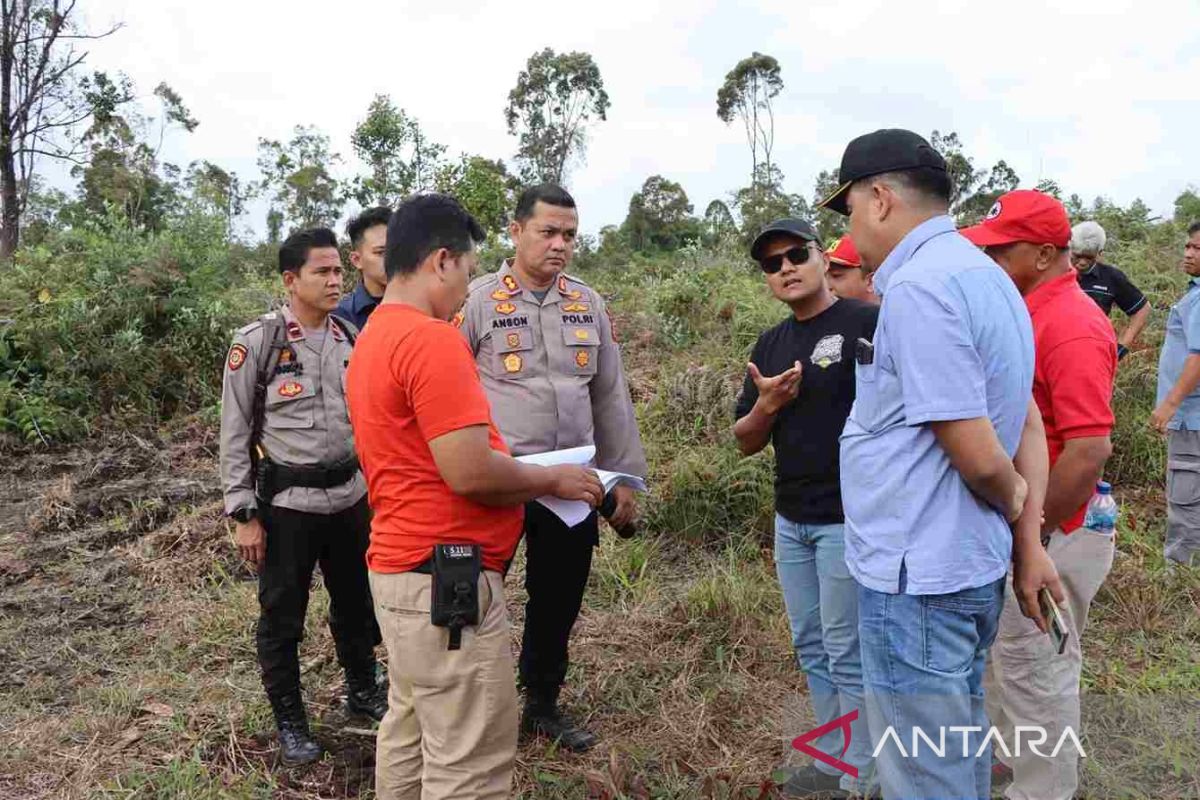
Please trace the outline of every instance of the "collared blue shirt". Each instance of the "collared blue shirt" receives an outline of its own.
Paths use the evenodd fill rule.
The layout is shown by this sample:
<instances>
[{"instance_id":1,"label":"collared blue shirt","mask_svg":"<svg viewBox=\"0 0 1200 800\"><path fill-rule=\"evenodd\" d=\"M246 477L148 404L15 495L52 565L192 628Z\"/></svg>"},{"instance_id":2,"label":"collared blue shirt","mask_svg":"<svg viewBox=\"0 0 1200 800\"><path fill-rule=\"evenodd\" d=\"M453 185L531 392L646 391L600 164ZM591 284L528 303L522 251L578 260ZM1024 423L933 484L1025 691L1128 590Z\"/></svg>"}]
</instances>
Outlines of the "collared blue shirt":
<instances>
[{"instance_id":1,"label":"collared blue shirt","mask_svg":"<svg viewBox=\"0 0 1200 800\"><path fill-rule=\"evenodd\" d=\"M1157 402L1162 402L1180 377L1187 357L1194 354L1200 354L1200 315L1196 306L1200 301L1200 278L1191 278L1186 294L1171 308L1168 318L1165 337L1160 356L1158 375ZM1187 396L1167 427L1173 430L1200 430L1200 387Z\"/></svg>"},{"instance_id":2,"label":"collared blue shirt","mask_svg":"<svg viewBox=\"0 0 1200 800\"><path fill-rule=\"evenodd\" d=\"M352 293L343 297L338 304L333 313L353 323L360 332L364 327L370 315L382 299L374 297L366 290L365 284L360 282Z\"/></svg>"},{"instance_id":3,"label":"collared blue shirt","mask_svg":"<svg viewBox=\"0 0 1200 800\"><path fill-rule=\"evenodd\" d=\"M1011 530L1003 515L971 492L937 441L929 422L989 417L1005 450L1015 456L1030 400L1034 370L1033 332L1027 308L1011 280L993 261L957 233L952 218L940 215L917 226L895 247L876 274L875 289L883 298L874 345L873 364L856 366L857 395L841 439L841 484L845 513L845 556L850 572L860 584L880 592L922 595L948 593L984 585L1005 575L1011 558Z\"/></svg>"}]
</instances>

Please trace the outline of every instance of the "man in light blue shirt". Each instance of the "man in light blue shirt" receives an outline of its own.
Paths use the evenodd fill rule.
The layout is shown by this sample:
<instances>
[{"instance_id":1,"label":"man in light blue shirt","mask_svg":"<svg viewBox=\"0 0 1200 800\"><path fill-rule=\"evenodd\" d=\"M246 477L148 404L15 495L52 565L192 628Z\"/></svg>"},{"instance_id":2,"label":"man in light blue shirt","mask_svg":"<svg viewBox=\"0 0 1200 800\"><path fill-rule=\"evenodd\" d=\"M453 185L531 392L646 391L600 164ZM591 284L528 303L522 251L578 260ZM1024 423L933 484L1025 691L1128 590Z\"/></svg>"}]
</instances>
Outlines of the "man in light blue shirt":
<instances>
[{"instance_id":1,"label":"man in light blue shirt","mask_svg":"<svg viewBox=\"0 0 1200 800\"><path fill-rule=\"evenodd\" d=\"M850 233L883 301L874 342L859 344L856 398L842 437L841 456L847 566L860 585L860 633L868 722L879 753L877 767L885 797L989 797L990 763L981 690L986 652L995 635L1004 596L1005 576L1015 551L1014 582L1023 611L1042 625L1035 594L1044 585L1061 594L1054 568L1040 544L1040 518L1048 471L1045 437L1031 396L1034 362L1032 326L1024 302L1004 271L958 234L948 212L950 183L944 160L924 139L906 130L884 130L852 140L842 160L839 190L822 205L850 217ZM916 758L912 744L918 730L935 743L947 736L942 753L925 746Z\"/></svg>"},{"instance_id":2,"label":"man in light blue shirt","mask_svg":"<svg viewBox=\"0 0 1200 800\"><path fill-rule=\"evenodd\" d=\"M1190 278L1188 290L1170 312L1159 364L1157 404L1150 418L1150 425L1168 436L1167 484L1168 518L1164 554L1170 561L1186 564L1200 562L1200 248L1200 220L1189 226L1182 267Z\"/></svg>"}]
</instances>

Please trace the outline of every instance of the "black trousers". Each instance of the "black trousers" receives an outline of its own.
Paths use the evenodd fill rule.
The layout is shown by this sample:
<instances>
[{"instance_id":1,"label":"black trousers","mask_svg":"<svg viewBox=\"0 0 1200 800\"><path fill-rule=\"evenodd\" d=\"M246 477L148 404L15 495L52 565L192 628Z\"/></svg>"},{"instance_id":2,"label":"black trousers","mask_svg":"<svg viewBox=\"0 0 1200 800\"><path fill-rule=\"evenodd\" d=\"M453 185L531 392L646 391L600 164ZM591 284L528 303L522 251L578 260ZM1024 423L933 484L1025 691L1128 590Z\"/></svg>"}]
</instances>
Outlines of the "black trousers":
<instances>
[{"instance_id":1,"label":"black trousers","mask_svg":"<svg viewBox=\"0 0 1200 800\"><path fill-rule=\"evenodd\" d=\"M374 665L374 646L381 641L369 588L365 555L369 541L370 511L366 498L348 509L332 515L306 513L273 506L265 511L266 559L260 573L258 594L261 612L256 635L258 657L267 696L274 699L300 690L299 644L303 638L305 617L314 565L319 563L330 600L330 626L339 663L348 671L361 670Z\"/></svg>"},{"instance_id":2,"label":"black trousers","mask_svg":"<svg viewBox=\"0 0 1200 800\"><path fill-rule=\"evenodd\" d=\"M554 514L536 502L526 504L525 540L526 546L526 566L525 585L528 595L525 611L524 633L519 661L519 679L529 698L555 699L565 679L569 661L568 642L571 630L579 614L592 560L593 550L599 540L598 517L594 511L584 522L570 529Z\"/></svg>"}]
</instances>

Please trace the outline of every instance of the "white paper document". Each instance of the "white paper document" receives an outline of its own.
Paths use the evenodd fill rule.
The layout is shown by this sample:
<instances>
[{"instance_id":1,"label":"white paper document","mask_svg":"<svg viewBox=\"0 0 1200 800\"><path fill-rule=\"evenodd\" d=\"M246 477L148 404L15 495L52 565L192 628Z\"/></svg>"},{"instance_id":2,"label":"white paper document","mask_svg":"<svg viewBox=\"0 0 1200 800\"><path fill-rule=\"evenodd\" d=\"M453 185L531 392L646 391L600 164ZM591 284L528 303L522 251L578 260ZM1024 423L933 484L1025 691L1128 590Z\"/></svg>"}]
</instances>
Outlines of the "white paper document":
<instances>
[{"instance_id":1,"label":"white paper document","mask_svg":"<svg viewBox=\"0 0 1200 800\"><path fill-rule=\"evenodd\" d=\"M543 466L552 466L564 464L587 465L595 458L595 446L585 446L516 457L521 462ZM569 527L577 525L586 519L591 512L590 505L581 501L571 501L549 496L537 497L537 501L556 515ZM629 485L638 491L648 491L644 479L632 475L596 469L597 475L603 485L606 494L614 487L621 484Z\"/></svg>"}]
</instances>

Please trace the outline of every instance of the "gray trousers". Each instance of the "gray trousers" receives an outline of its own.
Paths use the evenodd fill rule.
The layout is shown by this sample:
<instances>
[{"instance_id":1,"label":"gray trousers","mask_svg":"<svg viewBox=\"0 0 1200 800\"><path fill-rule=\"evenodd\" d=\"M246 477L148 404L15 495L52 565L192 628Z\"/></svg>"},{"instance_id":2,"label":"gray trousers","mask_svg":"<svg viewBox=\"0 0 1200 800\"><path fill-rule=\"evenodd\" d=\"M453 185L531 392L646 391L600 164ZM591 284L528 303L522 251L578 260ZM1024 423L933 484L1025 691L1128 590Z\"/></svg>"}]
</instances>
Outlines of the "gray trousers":
<instances>
[{"instance_id":1,"label":"gray trousers","mask_svg":"<svg viewBox=\"0 0 1200 800\"><path fill-rule=\"evenodd\" d=\"M1182 430L1169 430L1168 436L1167 481L1168 518L1165 538L1164 555L1167 560L1187 564L1200 564L1200 431Z\"/></svg>"}]
</instances>

